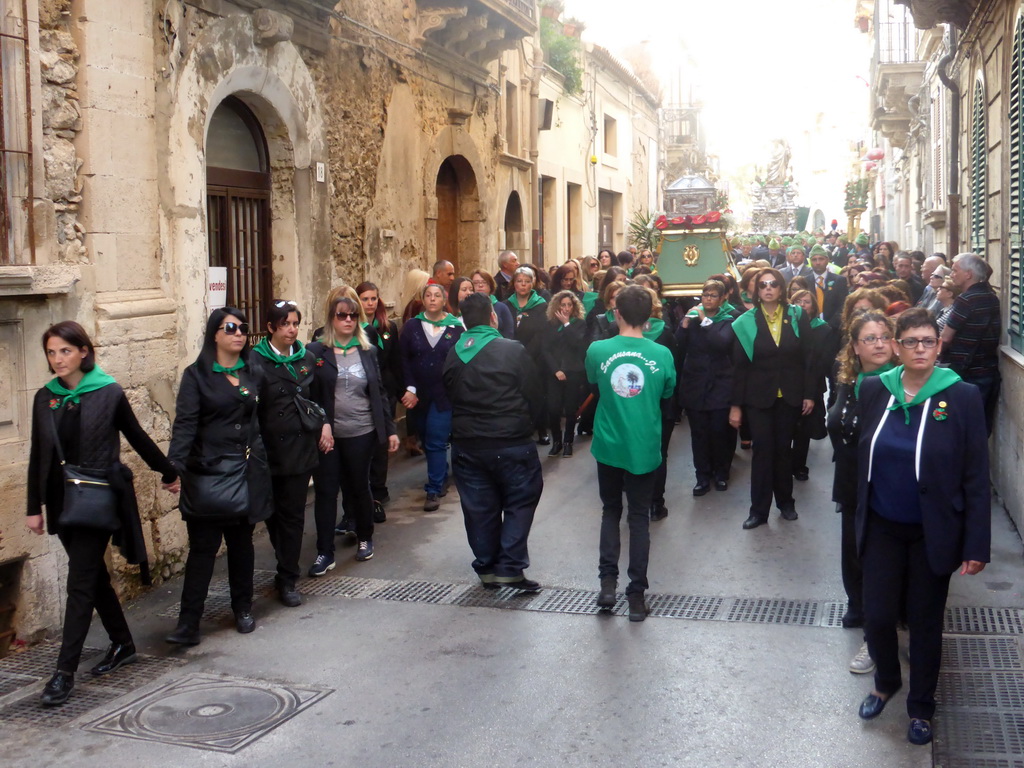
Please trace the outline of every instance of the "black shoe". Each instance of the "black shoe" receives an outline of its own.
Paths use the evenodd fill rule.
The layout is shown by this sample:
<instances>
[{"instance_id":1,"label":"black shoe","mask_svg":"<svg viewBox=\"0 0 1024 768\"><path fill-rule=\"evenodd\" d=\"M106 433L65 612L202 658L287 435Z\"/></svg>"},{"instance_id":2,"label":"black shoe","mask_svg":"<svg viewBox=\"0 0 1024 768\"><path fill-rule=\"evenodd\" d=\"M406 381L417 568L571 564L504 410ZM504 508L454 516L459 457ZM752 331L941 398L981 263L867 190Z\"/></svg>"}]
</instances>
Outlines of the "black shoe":
<instances>
[{"instance_id":1,"label":"black shoe","mask_svg":"<svg viewBox=\"0 0 1024 768\"><path fill-rule=\"evenodd\" d=\"M798 515L795 509L795 506L788 506L780 510L781 517L785 520L790 521L794 521L798 519Z\"/></svg>"},{"instance_id":2,"label":"black shoe","mask_svg":"<svg viewBox=\"0 0 1024 768\"><path fill-rule=\"evenodd\" d=\"M551 445L551 437L546 434L541 436L540 436L537 442L540 445Z\"/></svg>"},{"instance_id":3,"label":"black shoe","mask_svg":"<svg viewBox=\"0 0 1024 768\"><path fill-rule=\"evenodd\" d=\"M753 529L767 523L766 519L752 514L743 522L742 527L745 530Z\"/></svg>"},{"instance_id":4,"label":"black shoe","mask_svg":"<svg viewBox=\"0 0 1024 768\"><path fill-rule=\"evenodd\" d=\"M166 636L165 641L171 644L190 646L194 646L199 644L201 639L199 630L185 624L179 623L173 632Z\"/></svg>"},{"instance_id":5,"label":"black shoe","mask_svg":"<svg viewBox=\"0 0 1024 768\"><path fill-rule=\"evenodd\" d=\"M628 617L631 622L640 622L645 620L649 612L644 599L644 594L640 592L627 594L628 605L629 607Z\"/></svg>"},{"instance_id":6,"label":"black shoe","mask_svg":"<svg viewBox=\"0 0 1024 768\"><path fill-rule=\"evenodd\" d=\"M280 584L277 588L279 601L286 607L297 607L302 605L302 598L300 594L297 590L294 584Z\"/></svg>"},{"instance_id":7,"label":"black shoe","mask_svg":"<svg viewBox=\"0 0 1024 768\"><path fill-rule=\"evenodd\" d=\"M848 609L843 616L841 621L842 627L847 629L856 628L860 628L864 626L864 619L863 615Z\"/></svg>"},{"instance_id":8,"label":"black shoe","mask_svg":"<svg viewBox=\"0 0 1024 768\"><path fill-rule=\"evenodd\" d=\"M793 472L794 479L798 481L807 481L809 478L809 470L806 468L801 468Z\"/></svg>"},{"instance_id":9,"label":"black shoe","mask_svg":"<svg viewBox=\"0 0 1024 768\"><path fill-rule=\"evenodd\" d=\"M108 674L116 670L121 666L137 661L137 656L136 649L133 642L122 644L111 644L102 660L90 670L92 675L99 676Z\"/></svg>"},{"instance_id":10,"label":"black shoe","mask_svg":"<svg viewBox=\"0 0 1024 768\"><path fill-rule=\"evenodd\" d=\"M431 512L438 510L440 506L440 496L436 494L427 493L422 511Z\"/></svg>"},{"instance_id":11,"label":"black shoe","mask_svg":"<svg viewBox=\"0 0 1024 768\"><path fill-rule=\"evenodd\" d=\"M617 585L617 580L613 577L606 577L601 579L601 588L597 600L597 606L601 609L613 609L617 601L616 593Z\"/></svg>"},{"instance_id":12,"label":"black shoe","mask_svg":"<svg viewBox=\"0 0 1024 768\"><path fill-rule=\"evenodd\" d=\"M550 450L548 456L551 457L559 456L562 452L563 446L563 442L552 442Z\"/></svg>"},{"instance_id":13,"label":"black shoe","mask_svg":"<svg viewBox=\"0 0 1024 768\"><path fill-rule=\"evenodd\" d=\"M40 697L41 703L46 706L55 706L64 704L69 697L71 692L74 687L74 674L67 672L57 671L44 687Z\"/></svg>"},{"instance_id":14,"label":"black shoe","mask_svg":"<svg viewBox=\"0 0 1024 768\"><path fill-rule=\"evenodd\" d=\"M859 716L863 719L872 719L881 714L889 700L891 700L895 692L883 699L871 692L861 703L858 712Z\"/></svg>"},{"instance_id":15,"label":"black shoe","mask_svg":"<svg viewBox=\"0 0 1024 768\"><path fill-rule=\"evenodd\" d=\"M717 491L726 491L729 486L728 481L719 479L714 482L714 489Z\"/></svg>"},{"instance_id":16,"label":"black shoe","mask_svg":"<svg viewBox=\"0 0 1024 768\"><path fill-rule=\"evenodd\" d=\"M375 497L376 502L382 505L388 504L391 500L389 493L385 492L379 498Z\"/></svg>"},{"instance_id":17,"label":"black shoe","mask_svg":"<svg viewBox=\"0 0 1024 768\"><path fill-rule=\"evenodd\" d=\"M712 487L709 481L698 481L694 487L692 492L694 497L699 497L708 493Z\"/></svg>"},{"instance_id":18,"label":"black shoe","mask_svg":"<svg viewBox=\"0 0 1024 768\"><path fill-rule=\"evenodd\" d=\"M239 633L246 634L253 632L256 627L255 619L251 612L245 611L236 613L235 616L236 628Z\"/></svg>"},{"instance_id":19,"label":"black shoe","mask_svg":"<svg viewBox=\"0 0 1024 768\"><path fill-rule=\"evenodd\" d=\"M343 517L334 530L335 536L354 535L355 533L355 527L353 523L349 518Z\"/></svg>"},{"instance_id":20,"label":"black shoe","mask_svg":"<svg viewBox=\"0 0 1024 768\"><path fill-rule=\"evenodd\" d=\"M537 582L524 577L514 581L502 582L497 582L499 587L506 587L526 593L536 593L541 591L541 585Z\"/></svg>"},{"instance_id":21,"label":"black shoe","mask_svg":"<svg viewBox=\"0 0 1024 768\"><path fill-rule=\"evenodd\" d=\"M382 501L376 500L374 502L373 521L375 524L384 523L388 519Z\"/></svg>"},{"instance_id":22,"label":"black shoe","mask_svg":"<svg viewBox=\"0 0 1024 768\"><path fill-rule=\"evenodd\" d=\"M662 503L653 503L650 512L650 521L659 521L665 519L668 514L668 508Z\"/></svg>"},{"instance_id":23,"label":"black shoe","mask_svg":"<svg viewBox=\"0 0 1024 768\"><path fill-rule=\"evenodd\" d=\"M588 436L592 435L592 429L583 428L579 428L577 432L578 436Z\"/></svg>"},{"instance_id":24,"label":"black shoe","mask_svg":"<svg viewBox=\"0 0 1024 768\"><path fill-rule=\"evenodd\" d=\"M924 745L932 742L932 730L930 721L919 718L911 718L907 734L907 738L909 742L915 745Z\"/></svg>"}]
</instances>

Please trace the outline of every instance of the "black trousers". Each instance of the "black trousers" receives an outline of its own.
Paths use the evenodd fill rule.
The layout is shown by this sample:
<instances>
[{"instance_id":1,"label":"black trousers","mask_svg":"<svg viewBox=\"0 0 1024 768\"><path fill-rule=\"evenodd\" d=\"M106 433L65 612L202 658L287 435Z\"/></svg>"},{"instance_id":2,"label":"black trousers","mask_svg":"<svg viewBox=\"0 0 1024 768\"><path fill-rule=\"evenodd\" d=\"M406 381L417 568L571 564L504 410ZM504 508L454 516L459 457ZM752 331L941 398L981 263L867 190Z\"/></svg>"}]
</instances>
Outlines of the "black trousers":
<instances>
[{"instance_id":1,"label":"black trousers","mask_svg":"<svg viewBox=\"0 0 1024 768\"><path fill-rule=\"evenodd\" d=\"M736 430L729 425L729 407L711 410L687 409L687 418L690 424L692 453L697 482L710 482L714 480L729 481L732 461L736 446Z\"/></svg>"},{"instance_id":2,"label":"black trousers","mask_svg":"<svg viewBox=\"0 0 1024 768\"><path fill-rule=\"evenodd\" d=\"M370 470L370 480L372 499L380 501L389 497L389 493L387 485L390 455L388 449L388 442L377 443L372 459ZM396 404L395 398L389 398L392 419L394 419Z\"/></svg>"},{"instance_id":3,"label":"black trousers","mask_svg":"<svg viewBox=\"0 0 1024 768\"><path fill-rule=\"evenodd\" d=\"M266 522L269 535L277 560L277 573L279 585L294 586L300 576L299 563L309 482L312 471L301 474L272 476L273 506L273 514Z\"/></svg>"},{"instance_id":4,"label":"black trousers","mask_svg":"<svg viewBox=\"0 0 1024 768\"><path fill-rule=\"evenodd\" d=\"M194 628L198 626L203 613L217 553L223 540L227 550L228 576L232 611L238 613L251 611L253 598L254 555L253 542L254 525L243 519L224 521L215 521L190 518L186 520L189 542L189 553L186 561L179 617L179 623Z\"/></svg>"},{"instance_id":5,"label":"black trousers","mask_svg":"<svg viewBox=\"0 0 1024 768\"><path fill-rule=\"evenodd\" d=\"M951 574L936 575L928 565L922 526L897 523L870 512L863 551L865 635L871 655L876 663L875 686L879 693L892 694L901 686L902 675L898 651L897 628L902 601L905 596L911 665L907 712L910 718L932 719L935 709L935 694L940 670L944 613Z\"/></svg>"},{"instance_id":6,"label":"black trousers","mask_svg":"<svg viewBox=\"0 0 1024 768\"><path fill-rule=\"evenodd\" d=\"M553 441L557 442L572 443L575 436L576 414L584 398L585 374L571 372L566 374L566 381L560 381L552 376L547 383L548 424L551 431ZM561 423L564 415L564 431Z\"/></svg>"},{"instance_id":7,"label":"black trousers","mask_svg":"<svg viewBox=\"0 0 1024 768\"><path fill-rule=\"evenodd\" d=\"M599 545L599 578L617 578L619 573L618 563L621 547L620 523L623 509L623 492L626 496L627 510L627 524L629 531L629 556L627 574L630 580L625 590L626 594L638 593L643 594L649 586L647 577L650 543L649 527L654 477L653 472L635 476L626 470L597 462L599 491L603 509Z\"/></svg>"},{"instance_id":8,"label":"black trousers","mask_svg":"<svg viewBox=\"0 0 1024 768\"><path fill-rule=\"evenodd\" d=\"M373 499L370 488L370 464L378 442L376 432L372 431L363 435L349 438L335 438L333 451L321 455L319 465L314 474L315 497L314 502L314 517L316 526L318 554L333 555L335 550L334 539L334 529L337 523L337 500L340 491L344 517L354 522L358 541L372 541L373 529Z\"/></svg>"},{"instance_id":9,"label":"black trousers","mask_svg":"<svg viewBox=\"0 0 1024 768\"><path fill-rule=\"evenodd\" d=\"M112 533L91 528L69 527L60 529L58 536L68 556L67 594L61 647L57 661L57 670L72 673L77 671L95 608L112 644L132 643L132 636L117 596L112 586L104 557Z\"/></svg>"},{"instance_id":10,"label":"black trousers","mask_svg":"<svg viewBox=\"0 0 1024 768\"><path fill-rule=\"evenodd\" d=\"M592 433L595 419L598 397L595 393L590 403L580 416L579 423L579 430ZM592 392L584 390L584 401Z\"/></svg>"},{"instance_id":11,"label":"black trousers","mask_svg":"<svg viewBox=\"0 0 1024 768\"><path fill-rule=\"evenodd\" d=\"M753 445L751 465L751 515L766 519L769 515L773 494L779 510L794 507L792 465L792 442L797 422L800 416L800 409L788 404L781 398L776 398L773 405L767 408L746 407L746 416L749 423Z\"/></svg>"},{"instance_id":12,"label":"black trousers","mask_svg":"<svg viewBox=\"0 0 1024 768\"><path fill-rule=\"evenodd\" d=\"M864 613L863 602L863 568L857 551L855 521L856 506L839 504L838 509L841 519L841 574L844 587L848 600L848 609L852 615L863 617Z\"/></svg>"},{"instance_id":13,"label":"black trousers","mask_svg":"<svg viewBox=\"0 0 1024 768\"><path fill-rule=\"evenodd\" d=\"M667 461L669 444L675 427L675 418L667 419L662 417L661 452L662 462L654 472L652 492L652 505L663 505L665 501L665 489L667 477Z\"/></svg>"}]
</instances>

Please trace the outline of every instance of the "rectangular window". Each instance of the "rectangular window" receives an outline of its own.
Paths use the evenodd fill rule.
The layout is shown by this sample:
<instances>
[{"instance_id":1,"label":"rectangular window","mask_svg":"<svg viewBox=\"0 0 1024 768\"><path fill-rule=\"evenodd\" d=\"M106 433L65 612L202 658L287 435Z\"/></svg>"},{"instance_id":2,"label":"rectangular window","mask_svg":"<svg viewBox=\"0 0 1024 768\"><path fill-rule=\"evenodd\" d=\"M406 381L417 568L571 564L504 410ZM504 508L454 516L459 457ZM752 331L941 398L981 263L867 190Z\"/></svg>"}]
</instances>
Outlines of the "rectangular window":
<instances>
[{"instance_id":1,"label":"rectangular window","mask_svg":"<svg viewBox=\"0 0 1024 768\"><path fill-rule=\"evenodd\" d=\"M567 229L566 233L567 249L567 258L580 258L583 254L583 189L581 185L569 182L566 186L566 215Z\"/></svg>"},{"instance_id":2,"label":"rectangular window","mask_svg":"<svg viewBox=\"0 0 1024 768\"><path fill-rule=\"evenodd\" d=\"M931 102L931 125L932 157L932 209L941 209L945 207L945 175L946 171L945 162L944 88L940 87L933 92Z\"/></svg>"},{"instance_id":3,"label":"rectangular window","mask_svg":"<svg viewBox=\"0 0 1024 768\"><path fill-rule=\"evenodd\" d=\"M0 264L31 263L33 259L32 224L32 160L28 30L26 0L5 3L5 12L0 18L0 128Z\"/></svg>"},{"instance_id":4,"label":"rectangular window","mask_svg":"<svg viewBox=\"0 0 1024 768\"><path fill-rule=\"evenodd\" d=\"M517 86L506 80L505 101L505 134L508 153L518 156L522 153L519 138L519 112L518 91Z\"/></svg>"},{"instance_id":5,"label":"rectangular window","mask_svg":"<svg viewBox=\"0 0 1024 768\"><path fill-rule=\"evenodd\" d=\"M616 157L618 152L617 123L615 119L606 115L604 117L604 153L609 156Z\"/></svg>"}]
</instances>

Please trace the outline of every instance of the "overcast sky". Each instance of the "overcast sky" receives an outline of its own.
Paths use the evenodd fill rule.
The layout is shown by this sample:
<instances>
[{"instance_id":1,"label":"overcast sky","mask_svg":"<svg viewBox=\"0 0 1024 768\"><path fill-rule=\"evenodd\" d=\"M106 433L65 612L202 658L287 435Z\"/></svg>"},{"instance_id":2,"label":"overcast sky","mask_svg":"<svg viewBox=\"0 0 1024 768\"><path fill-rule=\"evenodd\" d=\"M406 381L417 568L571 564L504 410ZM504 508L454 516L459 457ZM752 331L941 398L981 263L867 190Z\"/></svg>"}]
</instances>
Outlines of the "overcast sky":
<instances>
[{"instance_id":1,"label":"overcast sky","mask_svg":"<svg viewBox=\"0 0 1024 768\"><path fill-rule=\"evenodd\" d=\"M854 28L854 0L789 0L780 4L759 0L714 0L705 3L656 0L565 0L565 16L577 16L588 25L583 37L616 52L636 43L648 40L665 92L664 104L676 102L676 84L681 76L683 101L689 101L692 86L694 99L703 102L709 152L719 155L724 177L750 175L750 166L766 164L774 137L787 138L793 149L793 171L809 196L821 197L822 156L835 158L836 194L839 201L849 169L849 142L867 137L869 38ZM834 207L834 201L818 200L825 207Z\"/></svg>"}]
</instances>

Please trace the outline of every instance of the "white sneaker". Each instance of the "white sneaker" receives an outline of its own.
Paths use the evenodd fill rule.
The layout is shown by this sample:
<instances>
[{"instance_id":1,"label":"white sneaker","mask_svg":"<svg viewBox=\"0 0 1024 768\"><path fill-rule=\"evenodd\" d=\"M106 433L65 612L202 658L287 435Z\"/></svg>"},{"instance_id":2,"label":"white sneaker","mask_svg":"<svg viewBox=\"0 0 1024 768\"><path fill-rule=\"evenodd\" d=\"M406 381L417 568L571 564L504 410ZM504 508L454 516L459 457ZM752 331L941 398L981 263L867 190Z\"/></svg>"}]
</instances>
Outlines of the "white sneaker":
<instances>
[{"instance_id":1,"label":"white sneaker","mask_svg":"<svg viewBox=\"0 0 1024 768\"><path fill-rule=\"evenodd\" d=\"M867 674L873 672L877 666L869 653L867 644L865 641L850 662L849 667L849 671L854 674Z\"/></svg>"}]
</instances>

